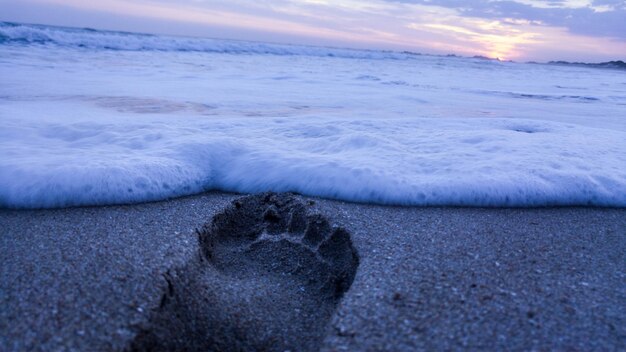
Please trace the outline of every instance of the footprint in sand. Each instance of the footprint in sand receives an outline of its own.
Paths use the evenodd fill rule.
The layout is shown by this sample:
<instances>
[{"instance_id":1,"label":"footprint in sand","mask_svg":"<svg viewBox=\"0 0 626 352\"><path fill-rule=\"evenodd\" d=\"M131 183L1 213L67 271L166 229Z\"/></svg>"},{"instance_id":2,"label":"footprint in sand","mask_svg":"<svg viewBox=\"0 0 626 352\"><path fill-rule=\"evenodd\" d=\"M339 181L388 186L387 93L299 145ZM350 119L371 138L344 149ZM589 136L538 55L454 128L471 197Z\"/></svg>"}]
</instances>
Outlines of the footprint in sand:
<instances>
[{"instance_id":1,"label":"footprint in sand","mask_svg":"<svg viewBox=\"0 0 626 352\"><path fill-rule=\"evenodd\" d=\"M359 259L348 232L343 229L332 227L323 216L311 213L310 208L292 195L272 193L238 199L199 231L200 255L183 268L172 272L166 277L167 286L159 307L154 313L150 324L141 331L131 346L132 350L318 350L325 333L328 322L341 298L350 287L357 270Z\"/></svg>"}]
</instances>

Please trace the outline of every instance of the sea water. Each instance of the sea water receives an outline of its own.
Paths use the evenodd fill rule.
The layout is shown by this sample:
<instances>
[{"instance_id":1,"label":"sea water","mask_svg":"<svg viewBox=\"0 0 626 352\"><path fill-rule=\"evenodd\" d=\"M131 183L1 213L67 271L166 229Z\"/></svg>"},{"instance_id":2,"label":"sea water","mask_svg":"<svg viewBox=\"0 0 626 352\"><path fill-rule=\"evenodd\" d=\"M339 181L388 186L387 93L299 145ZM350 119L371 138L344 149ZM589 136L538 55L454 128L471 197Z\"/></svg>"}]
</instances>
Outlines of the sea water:
<instances>
[{"instance_id":1,"label":"sea water","mask_svg":"<svg viewBox=\"0 0 626 352\"><path fill-rule=\"evenodd\" d=\"M396 52L359 50L150 35L5 23L0 23L0 207L39 208L130 203L160 200L212 190L239 192L286 191L349 201L401 205L523 206L568 205L626 206L626 71L579 67L503 62L473 58L445 57Z\"/></svg>"}]
</instances>

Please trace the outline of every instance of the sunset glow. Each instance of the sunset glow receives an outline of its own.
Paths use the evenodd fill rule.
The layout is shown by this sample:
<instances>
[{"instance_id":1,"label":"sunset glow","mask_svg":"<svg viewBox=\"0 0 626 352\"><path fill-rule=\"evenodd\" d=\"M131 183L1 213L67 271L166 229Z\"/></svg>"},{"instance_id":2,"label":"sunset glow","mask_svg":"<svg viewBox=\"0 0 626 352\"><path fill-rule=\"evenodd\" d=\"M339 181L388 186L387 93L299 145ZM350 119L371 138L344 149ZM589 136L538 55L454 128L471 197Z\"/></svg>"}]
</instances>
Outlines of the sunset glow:
<instances>
[{"instance_id":1,"label":"sunset glow","mask_svg":"<svg viewBox=\"0 0 626 352\"><path fill-rule=\"evenodd\" d=\"M3 9L0 20L151 32L167 34L186 35L317 45L348 46L361 48L407 50L437 54L481 55L504 60L570 60L593 61L624 59L626 55L626 5L618 1L572 0L559 2L535 0L499 1L477 0L460 9L442 1L401 1L369 0L365 1L287 0L267 1L227 0L104 0L93 2L78 0L25 0L20 2L0 0L0 5Z\"/></svg>"}]
</instances>

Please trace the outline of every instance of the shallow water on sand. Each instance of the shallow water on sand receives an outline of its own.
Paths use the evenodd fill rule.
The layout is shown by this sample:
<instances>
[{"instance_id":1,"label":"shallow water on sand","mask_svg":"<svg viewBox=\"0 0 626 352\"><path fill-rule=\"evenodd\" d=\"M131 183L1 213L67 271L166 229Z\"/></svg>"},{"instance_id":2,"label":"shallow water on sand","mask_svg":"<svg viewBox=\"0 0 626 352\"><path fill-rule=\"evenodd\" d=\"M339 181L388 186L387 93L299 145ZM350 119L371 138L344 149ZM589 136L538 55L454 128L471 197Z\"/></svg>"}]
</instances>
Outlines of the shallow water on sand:
<instances>
[{"instance_id":1,"label":"shallow water on sand","mask_svg":"<svg viewBox=\"0 0 626 352\"><path fill-rule=\"evenodd\" d=\"M538 205L587 205L626 206L626 75L625 71L503 62L394 53L152 36L48 27L5 25L0 25L0 122L0 207L51 207L111 204L157 200L215 189L240 192L287 191L359 202L411 205L529 206Z\"/></svg>"}]
</instances>

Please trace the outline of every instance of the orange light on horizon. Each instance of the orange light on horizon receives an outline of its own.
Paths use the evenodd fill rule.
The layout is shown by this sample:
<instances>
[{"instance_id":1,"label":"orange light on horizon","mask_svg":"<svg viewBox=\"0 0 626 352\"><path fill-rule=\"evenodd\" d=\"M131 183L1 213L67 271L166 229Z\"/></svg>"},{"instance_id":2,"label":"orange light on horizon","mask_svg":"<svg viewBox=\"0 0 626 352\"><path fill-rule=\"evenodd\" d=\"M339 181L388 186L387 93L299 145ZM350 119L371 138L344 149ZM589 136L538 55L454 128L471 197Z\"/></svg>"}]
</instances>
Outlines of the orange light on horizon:
<instances>
[{"instance_id":1,"label":"orange light on horizon","mask_svg":"<svg viewBox=\"0 0 626 352\"><path fill-rule=\"evenodd\" d=\"M451 25L439 23L413 24L409 28L420 30L432 31L447 34L460 41L468 43L480 54L491 58L496 58L502 60L517 58L520 54L517 49L518 45L537 43L535 39L539 34L532 32L525 32L518 29L509 28L498 21L493 21L489 22L478 20L473 20L463 24Z\"/></svg>"}]
</instances>

